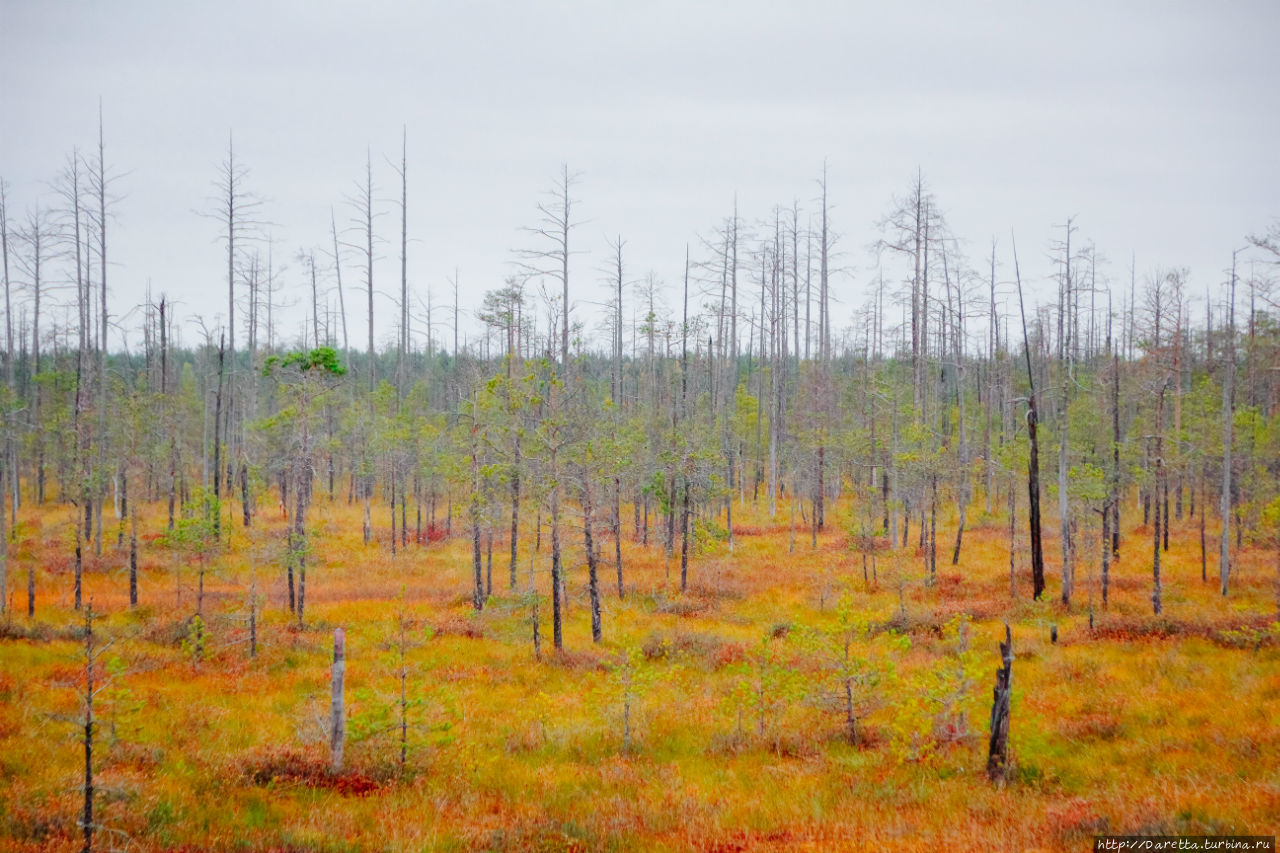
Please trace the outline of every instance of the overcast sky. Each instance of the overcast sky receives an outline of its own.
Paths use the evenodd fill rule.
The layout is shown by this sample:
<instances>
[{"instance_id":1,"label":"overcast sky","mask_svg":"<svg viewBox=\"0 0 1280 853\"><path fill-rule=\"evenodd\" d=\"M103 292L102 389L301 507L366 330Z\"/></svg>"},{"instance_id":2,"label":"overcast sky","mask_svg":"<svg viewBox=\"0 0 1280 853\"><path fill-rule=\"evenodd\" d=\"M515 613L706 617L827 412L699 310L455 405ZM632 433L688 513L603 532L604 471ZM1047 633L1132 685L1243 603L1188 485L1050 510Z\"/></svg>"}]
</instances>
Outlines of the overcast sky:
<instances>
[{"instance_id":1,"label":"overcast sky","mask_svg":"<svg viewBox=\"0 0 1280 853\"><path fill-rule=\"evenodd\" d=\"M264 209L291 294L302 297L302 268L290 259L298 249L327 244L330 205L342 223L352 215L345 203L372 150L387 243L375 275L388 294L399 285L395 177L385 157L398 157L402 125L408 132L411 285L440 304L453 300L447 280L458 268L467 309L512 271L513 250L534 245L522 232L564 161L580 174L581 227L570 281L573 301L601 300L607 235L623 235L633 276L652 271L674 287L686 248L728 216L736 193L745 218L766 218L775 205L813 207L824 157L843 255L835 325L842 325L868 293L876 224L921 169L953 231L977 264L996 236L1005 262L1011 229L1016 231L1024 272L1044 280L1055 226L1069 216L1109 260L1104 272L1127 289L1131 255L1141 276L1158 266L1189 266L1193 291L1220 283L1232 250L1280 216L1280 55L1278 2L872 3L844 2L514 2L356 3L302 2L68 2L0 0L0 174L10 183L10 221L53 196L47 186L73 147L95 144L98 98L104 106L108 163L118 174L110 250L113 311L141 303L147 283L211 323L226 315L224 269L216 222L204 218L230 131ZM363 304L351 298L353 328L364 328ZM302 325L301 306L282 324L289 335ZM381 303L389 336L395 311L388 296Z\"/></svg>"}]
</instances>

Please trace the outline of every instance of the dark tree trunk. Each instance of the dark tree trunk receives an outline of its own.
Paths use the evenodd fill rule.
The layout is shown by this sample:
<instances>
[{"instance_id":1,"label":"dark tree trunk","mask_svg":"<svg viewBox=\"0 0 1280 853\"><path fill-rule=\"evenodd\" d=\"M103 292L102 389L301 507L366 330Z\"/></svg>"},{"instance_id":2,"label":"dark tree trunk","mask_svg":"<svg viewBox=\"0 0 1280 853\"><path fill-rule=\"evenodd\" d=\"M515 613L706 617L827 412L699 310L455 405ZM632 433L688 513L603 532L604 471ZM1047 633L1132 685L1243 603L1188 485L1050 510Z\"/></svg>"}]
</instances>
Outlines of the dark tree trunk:
<instances>
[{"instance_id":1,"label":"dark tree trunk","mask_svg":"<svg viewBox=\"0 0 1280 853\"><path fill-rule=\"evenodd\" d=\"M551 502L552 575L553 645L557 651L563 649L562 618L562 602L561 597L562 587L561 576L562 572L561 559L559 505L558 496L553 487ZM552 467L554 472L554 453Z\"/></svg>"},{"instance_id":2,"label":"dark tree trunk","mask_svg":"<svg viewBox=\"0 0 1280 853\"><path fill-rule=\"evenodd\" d=\"M1112 384L1112 468L1110 481L1111 547L1112 556L1118 559L1120 550L1120 498L1119 494L1120 466L1120 442L1121 438L1120 427L1119 401L1120 381L1117 350L1113 350L1112 357L1113 376Z\"/></svg>"},{"instance_id":3,"label":"dark tree trunk","mask_svg":"<svg viewBox=\"0 0 1280 853\"><path fill-rule=\"evenodd\" d=\"M1041 532L1039 469L1039 451L1037 431L1038 416L1030 347L1028 336L1016 248L1014 243L1014 256L1024 340L1024 351L1028 375L1029 389L1027 421L1030 446L1030 453L1028 469L1029 517L1033 582L1033 598L1039 600L1045 587L1043 550Z\"/></svg>"},{"instance_id":4,"label":"dark tree trunk","mask_svg":"<svg viewBox=\"0 0 1280 853\"><path fill-rule=\"evenodd\" d=\"M1167 526L1167 487L1163 465L1163 424L1165 385L1161 385L1158 396L1156 418L1155 476L1152 491L1154 502L1153 555L1153 586L1152 595L1153 611L1156 616L1162 613L1161 551L1162 533Z\"/></svg>"},{"instance_id":5,"label":"dark tree trunk","mask_svg":"<svg viewBox=\"0 0 1280 853\"><path fill-rule=\"evenodd\" d=\"M297 618L299 626L303 624L304 616L306 580L306 551L307 545L305 523L305 516L306 508L305 499L309 489L305 480L305 474L300 474L300 478L295 487L294 539L297 556L298 579L297 596Z\"/></svg>"},{"instance_id":6,"label":"dark tree trunk","mask_svg":"<svg viewBox=\"0 0 1280 853\"><path fill-rule=\"evenodd\" d=\"M593 523L593 507L590 486L584 482L582 501L584 544L589 575L589 591L593 642L600 643L602 638L600 596L598 581L598 563L595 549Z\"/></svg>"},{"instance_id":7,"label":"dark tree trunk","mask_svg":"<svg viewBox=\"0 0 1280 853\"><path fill-rule=\"evenodd\" d=\"M290 529L287 542L288 554L286 561L288 604L291 613L296 613L297 608L296 603L295 580L294 565L296 553L292 530Z\"/></svg>"},{"instance_id":8,"label":"dark tree trunk","mask_svg":"<svg viewBox=\"0 0 1280 853\"><path fill-rule=\"evenodd\" d=\"M484 608L485 596L481 529L479 521L479 513L473 510L473 515L471 527L473 579L473 606L476 611L480 611Z\"/></svg>"},{"instance_id":9,"label":"dark tree trunk","mask_svg":"<svg viewBox=\"0 0 1280 853\"><path fill-rule=\"evenodd\" d=\"M1037 434L1037 414L1033 396L1030 401L1027 418L1030 447L1030 454L1028 468L1028 481L1031 551L1033 579L1033 598L1039 600L1045 587L1043 553L1041 536L1039 466L1039 452Z\"/></svg>"},{"instance_id":10,"label":"dark tree trunk","mask_svg":"<svg viewBox=\"0 0 1280 853\"><path fill-rule=\"evenodd\" d=\"M824 530L825 518L825 446L819 445L817 455L817 472L816 497L814 510L816 518L816 524L819 531Z\"/></svg>"},{"instance_id":11,"label":"dark tree trunk","mask_svg":"<svg viewBox=\"0 0 1280 853\"><path fill-rule=\"evenodd\" d=\"M82 555L83 551L82 536L82 528L77 524L76 532L74 574L74 609L77 610L81 609L82 603L82 594L83 570Z\"/></svg>"},{"instance_id":12,"label":"dark tree trunk","mask_svg":"<svg viewBox=\"0 0 1280 853\"><path fill-rule=\"evenodd\" d=\"M681 518L681 533L682 537L681 556L681 590L685 591L687 587L690 538L690 487L687 479L684 485Z\"/></svg>"},{"instance_id":13,"label":"dark tree trunk","mask_svg":"<svg viewBox=\"0 0 1280 853\"><path fill-rule=\"evenodd\" d=\"M1200 486L1201 494L1201 502L1199 518L1199 536L1200 558L1202 573L1202 582L1207 582L1206 514L1205 512L1206 500L1204 491L1205 489L1205 480L1204 469L1202 465ZM1194 489L1192 493L1194 496Z\"/></svg>"},{"instance_id":14,"label":"dark tree trunk","mask_svg":"<svg viewBox=\"0 0 1280 853\"><path fill-rule=\"evenodd\" d=\"M996 670L996 682L993 694L993 706L991 716L987 771L988 776L991 781L1004 779L1008 765L1008 740L1010 719L1012 648L1011 631L1006 622L1006 640L1000 644L1002 666Z\"/></svg>"},{"instance_id":15,"label":"dark tree trunk","mask_svg":"<svg viewBox=\"0 0 1280 853\"><path fill-rule=\"evenodd\" d=\"M1101 514L1102 518L1101 547L1101 595L1103 607L1106 608L1108 604L1110 563L1111 555L1111 532L1110 528L1111 518L1111 507L1109 502L1104 504Z\"/></svg>"},{"instance_id":16,"label":"dark tree trunk","mask_svg":"<svg viewBox=\"0 0 1280 853\"><path fill-rule=\"evenodd\" d=\"M1169 548L1169 533L1170 519L1169 506L1170 502L1169 497L1169 490L1167 473L1162 473L1163 482L1161 489L1162 531L1162 539L1163 551L1168 552Z\"/></svg>"},{"instance_id":17,"label":"dark tree trunk","mask_svg":"<svg viewBox=\"0 0 1280 853\"><path fill-rule=\"evenodd\" d=\"M242 461L239 474L241 488L242 510L242 523L245 528L250 528L252 520L252 507L250 497L248 474L246 463ZM330 481L330 499L332 496L332 484Z\"/></svg>"},{"instance_id":18,"label":"dark tree trunk","mask_svg":"<svg viewBox=\"0 0 1280 853\"><path fill-rule=\"evenodd\" d=\"M929 559L929 574L931 580L936 579L937 533L937 473L931 476L930 514L929 523L928 549Z\"/></svg>"},{"instance_id":19,"label":"dark tree trunk","mask_svg":"<svg viewBox=\"0 0 1280 853\"><path fill-rule=\"evenodd\" d=\"M250 650L249 654L251 659L255 659L257 654L258 642L257 619L257 590L256 575L251 580L249 603L250 610L249 615L249 634Z\"/></svg>"},{"instance_id":20,"label":"dark tree trunk","mask_svg":"<svg viewBox=\"0 0 1280 853\"><path fill-rule=\"evenodd\" d=\"M95 720L93 703L95 692L94 665L96 654L94 645L92 604L86 611L85 630L86 679L82 742L84 754L83 789L83 807L81 819L83 838L82 853L89 853L92 849L94 826L93 804L94 796L93 755Z\"/></svg>"},{"instance_id":21,"label":"dark tree trunk","mask_svg":"<svg viewBox=\"0 0 1280 853\"><path fill-rule=\"evenodd\" d=\"M510 587L513 591L517 587L518 539L518 533L520 498L520 482L521 448L518 436L514 445L514 460L511 490L510 555L509 578Z\"/></svg>"},{"instance_id":22,"label":"dark tree trunk","mask_svg":"<svg viewBox=\"0 0 1280 853\"><path fill-rule=\"evenodd\" d=\"M618 590L619 599L623 598L625 594L623 576L622 552L621 547L621 532L622 528L621 515L620 480L615 476L614 483L614 500L612 528L615 550L615 556Z\"/></svg>"},{"instance_id":23,"label":"dark tree trunk","mask_svg":"<svg viewBox=\"0 0 1280 853\"><path fill-rule=\"evenodd\" d=\"M137 504L136 500L131 508L130 515L131 528L130 533L129 576L129 591L130 607L136 607L138 603L137 572Z\"/></svg>"},{"instance_id":24,"label":"dark tree trunk","mask_svg":"<svg viewBox=\"0 0 1280 853\"><path fill-rule=\"evenodd\" d=\"M221 480L220 468L221 464L221 428L225 348L220 340L218 355L218 379L215 397L215 411L213 425L213 486L215 510L213 521L214 540L220 539L220 528L221 516L220 512Z\"/></svg>"}]
</instances>

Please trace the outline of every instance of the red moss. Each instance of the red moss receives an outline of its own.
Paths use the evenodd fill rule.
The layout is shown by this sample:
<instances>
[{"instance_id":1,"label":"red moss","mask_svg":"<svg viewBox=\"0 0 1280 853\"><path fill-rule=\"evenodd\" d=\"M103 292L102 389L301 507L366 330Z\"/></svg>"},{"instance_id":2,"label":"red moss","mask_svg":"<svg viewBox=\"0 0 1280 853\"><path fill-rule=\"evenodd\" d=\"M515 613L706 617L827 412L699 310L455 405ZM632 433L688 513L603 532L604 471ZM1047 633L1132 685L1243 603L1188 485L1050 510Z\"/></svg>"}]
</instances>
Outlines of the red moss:
<instances>
[{"instance_id":1,"label":"red moss","mask_svg":"<svg viewBox=\"0 0 1280 853\"><path fill-rule=\"evenodd\" d=\"M365 796L378 790L380 786L373 778L355 769L348 769L334 773L327 761L286 748L269 750L254 755L244 762L244 774L250 783L263 786L293 785L312 788L332 790L344 795L355 796Z\"/></svg>"}]
</instances>

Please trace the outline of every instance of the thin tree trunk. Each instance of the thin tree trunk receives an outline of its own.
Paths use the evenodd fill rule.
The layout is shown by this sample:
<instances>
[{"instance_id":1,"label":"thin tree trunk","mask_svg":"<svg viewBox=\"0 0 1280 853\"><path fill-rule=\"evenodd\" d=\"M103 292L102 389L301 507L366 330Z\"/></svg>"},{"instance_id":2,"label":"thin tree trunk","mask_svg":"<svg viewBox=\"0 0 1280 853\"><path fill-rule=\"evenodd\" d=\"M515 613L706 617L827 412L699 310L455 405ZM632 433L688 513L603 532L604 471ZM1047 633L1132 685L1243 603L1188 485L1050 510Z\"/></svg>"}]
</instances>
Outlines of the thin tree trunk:
<instances>
[{"instance_id":1,"label":"thin tree trunk","mask_svg":"<svg viewBox=\"0 0 1280 853\"><path fill-rule=\"evenodd\" d=\"M137 607L138 601L137 570L138 566L137 553L137 531L138 513L137 502L136 498L130 510L130 526L129 583L129 593L130 607Z\"/></svg>"},{"instance_id":2,"label":"thin tree trunk","mask_svg":"<svg viewBox=\"0 0 1280 853\"><path fill-rule=\"evenodd\" d=\"M1101 590L1102 604L1105 609L1108 605L1110 561L1111 557L1110 536L1111 508L1109 502L1104 504L1102 509L1101 554Z\"/></svg>"},{"instance_id":3,"label":"thin tree trunk","mask_svg":"<svg viewBox=\"0 0 1280 853\"><path fill-rule=\"evenodd\" d=\"M1039 450L1037 432L1038 416L1030 349L1015 242L1013 248L1023 330L1024 346L1030 392L1028 400L1027 422L1030 447L1028 470L1029 516L1033 581L1033 598L1039 600L1045 587L1043 553L1041 533L1039 470Z\"/></svg>"},{"instance_id":4,"label":"thin tree trunk","mask_svg":"<svg viewBox=\"0 0 1280 853\"><path fill-rule=\"evenodd\" d=\"M520 497L520 477L521 449L519 437L515 441L515 457L511 488L510 555L509 578L511 590L515 590L517 583L517 570L518 554L517 550Z\"/></svg>"},{"instance_id":5,"label":"thin tree trunk","mask_svg":"<svg viewBox=\"0 0 1280 853\"><path fill-rule=\"evenodd\" d=\"M1225 360L1225 379L1223 385L1222 412L1222 471L1223 475L1219 509L1221 522L1219 575L1221 595L1227 596L1230 571L1230 542L1229 525L1231 512L1234 387L1236 364L1234 333L1234 303L1236 279L1236 253L1233 254L1227 324L1227 339L1223 356Z\"/></svg>"},{"instance_id":6,"label":"thin tree trunk","mask_svg":"<svg viewBox=\"0 0 1280 853\"><path fill-rule=\"evenodd\" d=\"M345 629L337 628L334 633L334 648L331 669L330 747L332 772L337 773L342 771L346 734L345 701L344 687L345 675Z\"/></svg>"},{"instance_id":7,"label":"thin tree trunk","mask_svg":"<svg viewBox=\"0 0 1280 853\"><path fill-rule=\"evenodd\" d=\"M991 717L987 769L988 778L994 782L1004 778L1008 767L1008 757L1007 753L1010 718L1011 694L1011 668L1013 660L1011 632L1006 622L1006 639L1000 645L1002 665L996 672L996 683L993 693L993 705Z\"/></svg>"},{"instance_id":8,"label":"thin tree trunk","mask_svg":"<svg viewBox=\"0 0 1280 853\"><path fill-rule=\"evenodd\" d=\"M560 536L560 512L558 486L553 486L551 494L551 518L552 564L553 646L558 651L563 649L562 616L562 591L563 593ZM552 451L552 476L554 481L555 473L555 451Z\"/></svg>"},{"instance_id":9,"label":"thin tree trunk","mask_svg":"<svg viewBox=\"0 0 1280 853\"><path fill-rule=\"evenodd\" d=\"M602 638L600 594L598 580L598 563L595 549L593 523L594 510L590 486L585 480L585 471L582 498L584 545L588 565L592 634L593 642L600 643Z\"/></svg>"},{"instance_id":10,"label":"thin tree trunk","mask_svg":"<svg viewBox=\"0 0 1280 853\"><path fill-rule=\"evenodd\" d=\"M1152 490L1154 503L1153 554L1153 588L1152 595L1153 611L1155 615L1160 615L1162 610L1161 557L1161 532L1167 521L1167 514L1163 462L1163 419L1165 384L1161 385L1158 396L1156 422L1155 479Z\"/></svg>"},{"instance_id":11,"label":"thin tree trunk","mask_svg":"<svg viewBox=\"0 0 1280 853\"><path fill-rule=\"evenodd\" d=\"M681 592L687 590L689 554L690 538L690 488L687 478L684 484L681 518L681 534L682 538L681 555Z\"/></svg>"},{"instance_id":12,"label":"thin tree trunk","mask_svg":"<svg viewBox=\"0 0 1280 853\"><path fill-rule=\"evenodd\" d=\"M95 687L95 661L98 653L94 646L93 617L93 609L91 603L85 614L85 664L86 682L84 694L85 710L83 721L82 740L84 759L83 782L83 808L80 822L83 836L82 853L91 853L93 844L94 822L93 802L95 791L93 771L93 752L96 721L94 715L94 698L97 691Z\"/></svg>"},{"instance_id":13,"label":"thin tree trunk","mask_svg":"<svg viewBox=\"0 0 1280 853\"><path fill-rule=\"evenodd\" d=\"M614 477L613 534L619 599L625 598L625 592L623 578L623 569L621 545L621 532L622 528L621 517L620 478Z\"/></svg>"}]
</instances>

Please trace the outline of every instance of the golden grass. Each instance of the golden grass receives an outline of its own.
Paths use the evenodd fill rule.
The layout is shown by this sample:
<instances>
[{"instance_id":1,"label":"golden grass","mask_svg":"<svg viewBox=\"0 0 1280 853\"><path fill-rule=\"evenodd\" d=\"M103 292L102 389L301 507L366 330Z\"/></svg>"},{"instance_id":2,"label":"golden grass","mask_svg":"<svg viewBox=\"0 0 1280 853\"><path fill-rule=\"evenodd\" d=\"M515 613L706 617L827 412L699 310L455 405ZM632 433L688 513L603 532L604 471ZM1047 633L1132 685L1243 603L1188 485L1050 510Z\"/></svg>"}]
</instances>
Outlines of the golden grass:
<instances>
[{"instance_id":1,"label":"golden grass","mask_svg":"<svg viewBox=\"0 0 1280 853\"><path fill-rule=\"evenodd\" d=\"M1044 603L1032 603L1025 565L1010 599L1005 529L996 523L969 530L959 566L949 564L954 521L939 528L939 578L924 584L924 560L914 549L876 554L877 581L864 583L861 553L850 552L840 505L814 550L803 528L790 552L788 525L750 506L734 508L742 524L733 553L721 542L693 559L689 592L678 590L679 559L624 538L627 598L618 600L611 561L602 566L605 643L592 646L581 544L573 533L565 655L552 654L546 547L534 557L545 653L534 660L526 599L531 557L522 541L518 594L508 592L507 548L494 544L494 597L481 615L470 610L470 541L462 537L389 555L386 530L369 548L360 543L360 508L319 501L303 627L285 612L281 521L265 512L253 530L231 526L231 546L209 562L206 591L207 654L197 663L182 640L195 605L195 571L149 534L142 545L139 610L127 609L126 550L117 550L112 529L101 557L87 560L85 587L123 669L99 702L103 715L97 764L102 845L145 850L817 850L821 849L1080 850L1098 833L1270 833L1280 815L1280 651L1272 641L1236 648L1221 633L1243 625L1264 629L1274 617L1274 553L1246 547L1228 598L1201 580L1195 526L1178 526L1165 559L1163 618L1150 615L1150 538L1127 538L1106 611L1084 558L1070 608L1057 601L1056 540L1046 538L1052 578ZM81 664L71 601L70 520L65 507L24 508L8 571L12 609L0 625L0 851L76 850L81 754L67 716L77 714ZM892 651L897 680L887 680L858 747L842 739L841 717L812 699L818 687L830 687L809 629L833 630L842 594L873 623L898 626L911 638L910 649ZM408 663L415 726L403 775L394 738L376 737L349 744L347 775L329 778L319 720L327 704L332 628L348 630L348 711L366 719L396 695L395 632L401 607L410 619ZM967 613L974 675L960 698L969 733L917 753L907 749L931 685L956 664L940 626ZM1007 619L1014 632L1013 778L1002 787L985 779L985 736L997 643ZM619 654L627 649L636 667L631 750L623 749ZM256 576L264 605L258 658L247 659L249 577ZM36 619L25 617L25 575L33 560L38 567ZM143 532L160 531L161 507L146 507ZM763 653L800 675L761 672ZM757 687L771 697L761 738ZM870 651L884 636L854 644Z\"/></svg>"}]
</instances>

